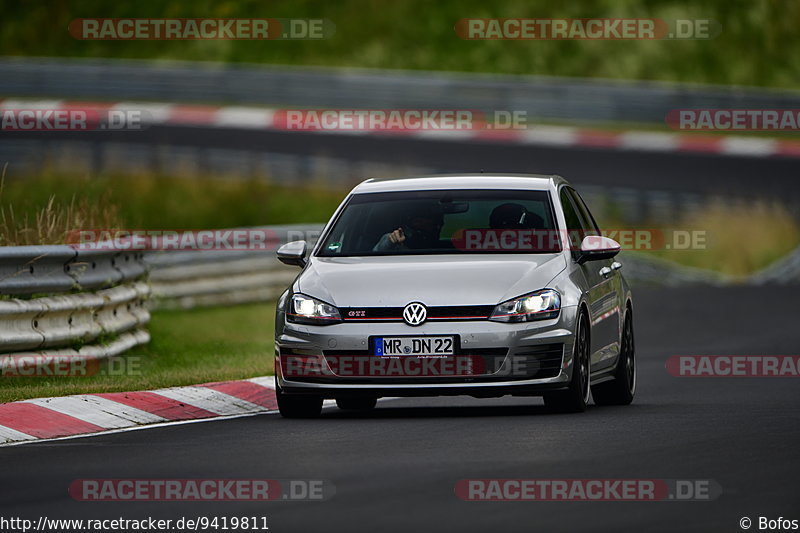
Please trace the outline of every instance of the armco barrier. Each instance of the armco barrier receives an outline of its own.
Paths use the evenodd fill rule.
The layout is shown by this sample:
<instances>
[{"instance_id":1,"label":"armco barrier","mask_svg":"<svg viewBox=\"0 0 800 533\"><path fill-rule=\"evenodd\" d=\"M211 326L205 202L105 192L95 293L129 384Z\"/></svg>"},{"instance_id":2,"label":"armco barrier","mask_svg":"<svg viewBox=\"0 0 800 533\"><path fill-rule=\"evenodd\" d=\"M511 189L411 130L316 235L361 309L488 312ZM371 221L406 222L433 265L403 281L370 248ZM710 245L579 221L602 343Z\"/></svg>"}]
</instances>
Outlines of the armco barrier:
<instances>
[{"instance_id":1,"label":"armco barrier","mask_svg":"<svg viewBox=\"0 0 800 533\"><path fill-rule=\"evenodd\" d=\"M251 302L272 300L290 284L297 272L282 268L274 259L266 257L244 257L234 260L207 260L199 258L196 264L171 267L152 271L150 280L153 291L153 305L163 308L188 308L212 305L232 305Z\"/></svg>"},{"instance_id":2,"label":"armco barrier","mask_svg":"<svg viewBox=\"0 0 800 533\"><path fill-rule=\"evenodd\" d=\"M247 229L264 231L268 238L269 250L238 250L148 252L110 248L83 249L65 245L0 247L0 373L29 356L43 357L50 362L108 357L150 340L146 328L150 315L145 302L153 295L155 303L163 307L190 307L210 305L229 305L247 302L272 300L289 285L297 272L281 265L275 258L274 249L282 243L302 239L314 243L322 225L290 225ZM149 279L144 279L149 269Z\"/></svg>"},{"instance_id":3,"label":"armco barrier","mask_svg":"<svg viewBox=\"0 0 800 533\"><path fill-rule=\"evenodd\" d=\"M142 253L113 251L82 251L66 245L0 247L0 371L4 371L18 359L33 356L52 361L63 359L94 359L118 354L130 347L150 341L145 327L151 317L144 304L150 293L150 287L143 278L146 272Z\"/></svg>"},{"instance_id":4,"label":"armco barrier","mask_svg":"<svg viewBox=\"0 0 800 533\"><path fill-rule=\"evenodd\" d=\"M20 352L7 354L0 354L0 373L10 373L11 369L18 369L31 361L46 362L50 365L58 365L63 363L74 364L78 361L88 362L94 360L99 360L119 355L136 346L146 344L150 341L150 336L146 329L137 329L121 333L112 340L103 344L95 344L83 346L79 348L69 348L39 351Z\"/></svg>"},{"instance_id":5,"label":"armco barrier","mask_svg":"<svg viewBox=\"0 0 800 533\"><path fill-rule=\"evenodd\" d=\"M18 247L2 247L0 254L0 294L28 296L39 293L54 293L70 291L75 285L76 279L70 275L68 265L76 257L77 253L74 249L68 246L22 246Z\"/></svg>"},{"instance_id":6,"label":"armco barrier","mask_svg":"<svg viewBox=\"0 0 800 533\"><path fill-rule=\"evenodd\" d=\"M296 268L280 265L272 251L266 252L193 252L147 253L144 260L148 265L152 290L151 304L156 307L183 308L211 305L231 305L241 303L272 300L285 289L299 272ZM800 283L800 247L785 258L750 276L734 277L703 269L683 266L670 261L641 253L623 252L619 257L625 277L635 286L676 286L698 284L721 286L731 284ZM322 229L322 225L273 226L282 242L304 239L313 244Z\"/></svg>"},{"instance_id":7,"label":"armco barrier","mask_svg":"<svg viewBox=\"0 0 800 533\"><path fill-rule=\"evenodd\" d=\"M268 250L234 250L148 252L144 259L150 273L149 278L152 291L151 305L160 308L188 308L215 305L228 305L271 300L278 296L291 282L298 273L297 269L288 268L277 261L273 247L294 240L305 240L312 246L323 227L323 225L301 225L272 226L249 229L267 231L271 237L270 242L274 245Z\"/></svg>"},{"instance_id":8,"label":"armco barrier","mask_svg":"<svg viewBox=\"0 0 800 533\"><path fill-rule=\"evenodd\" d=\"M750 282L755 285L800 283L800 246L788 255L763 269L755 273L751 277Z\"/></svg>"},{"instance_id":9,"label":"armco barrier","mask_svg":"<svg viewBox=\"0 0 800 533\"><path fill-rule=\"evenodd\" d=\"M436 72L388 71L362 69L308 68L267 65L101 59L5 57L0 59L0 95L75 98L120 99L191 102L373 109L466 109L527 111L529 118L590 121L662 122L667 112L679 108L800 108L800 93L747 87L731 87L649 82L635 82L535 76L489 75Z\"/></svg>"},{"instance_id":10,"label":"armco barrier","mask_svg":"<svg viewBox=\"0 0 800 533\"><path fill-rule=\"evenodd\" d=\"M134 279L145 274L146 266L141 252L118 251L112 254L108 251L88 250L78 250L74 259L66 265L66 269L80 287L87 289L94 289L111 286L127 279Z\"/></svg>"}]
</instances>

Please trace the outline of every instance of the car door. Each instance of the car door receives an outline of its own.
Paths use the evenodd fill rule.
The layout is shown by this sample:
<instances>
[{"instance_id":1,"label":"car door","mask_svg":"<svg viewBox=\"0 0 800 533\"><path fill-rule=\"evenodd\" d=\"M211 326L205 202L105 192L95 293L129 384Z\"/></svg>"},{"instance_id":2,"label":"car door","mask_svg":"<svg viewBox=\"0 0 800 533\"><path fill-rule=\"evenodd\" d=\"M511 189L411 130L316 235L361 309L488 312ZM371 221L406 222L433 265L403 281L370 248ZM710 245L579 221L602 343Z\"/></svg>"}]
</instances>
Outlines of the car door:
<instances>
[{"instance_id":1,"label":"car door","mask_svg":"<svg viewBox=\"0 0 800 533\"><path fill-rule=\"evenodd\" d=\"M577 267L582 271L587 284L591 331L591 356L592 370L597 371L613 365L619 351L620 313L619 301L620 285L619 273L615 267L613 258L604 260L588 261ZM569 226L571 222L578 227L567 227L570 231L577 230L577 236L571 240L578 248L585 235L600 235L599 229L593 217L578 193L570 187L564 186L561 191L561 201ZM568 210L574 212L568 214Z\"/></svg>"}]
</instances>

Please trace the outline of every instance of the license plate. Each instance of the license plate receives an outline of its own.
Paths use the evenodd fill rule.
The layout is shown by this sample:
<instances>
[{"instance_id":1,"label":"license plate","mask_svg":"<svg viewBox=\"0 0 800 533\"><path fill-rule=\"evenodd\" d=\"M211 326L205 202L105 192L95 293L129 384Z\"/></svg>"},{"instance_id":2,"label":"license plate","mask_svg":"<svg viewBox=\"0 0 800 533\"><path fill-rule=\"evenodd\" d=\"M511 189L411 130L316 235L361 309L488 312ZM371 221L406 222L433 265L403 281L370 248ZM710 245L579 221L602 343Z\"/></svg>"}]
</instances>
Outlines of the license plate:
<instances>
[{"instance_id":1,"label":"license plate","mask_svg":"<svg viewBox=\"0 0 800 533\"><path fill-rule=\"evenodd\" d=\"M421 337L375 337L374 342L375 356L411 356L422 355L426 356L437 355L454 355L454 337L450 336L423 336Z\"/></svg>"}]
</instances>

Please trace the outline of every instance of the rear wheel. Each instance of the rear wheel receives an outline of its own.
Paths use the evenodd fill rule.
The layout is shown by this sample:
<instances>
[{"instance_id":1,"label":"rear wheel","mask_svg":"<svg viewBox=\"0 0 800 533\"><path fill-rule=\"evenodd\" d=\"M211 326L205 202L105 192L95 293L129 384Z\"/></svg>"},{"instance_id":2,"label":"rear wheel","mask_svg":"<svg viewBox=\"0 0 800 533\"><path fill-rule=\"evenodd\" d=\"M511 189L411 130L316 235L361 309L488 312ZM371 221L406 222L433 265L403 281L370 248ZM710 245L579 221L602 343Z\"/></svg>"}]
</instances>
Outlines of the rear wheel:
<instances>
[{"instance_id":1,"label":"rear wheel","mask_svg":"<svg viewBox=\"0 0 800 533\"><path fill-rule=\"evenodd\" d=\"M615 372L615 379L592 387L592 395L596 405L627 405L631 403L635 394L636 382L635 347L631 309L627 307L623 330L619 358Z\"/></svg>"},{"instance_id":2,"label":"rear wheel","mask_svg":"<svg viewBox=\"0 0 800 533\"><path fill-rule=\"evenodd\" d=\"M336 403L340 410L369 410L375 408L378 399L374 397L343 397L336 399Z\"/></svg>"},{"instance_id":3,"label":"rear wheel","mask_svg":"<svg viewBox=\"0 0 800 533\"><path fill-rule=\"evenodd\" d=\"M322 405L322 397L314 395L307 395L301 394L293 395L285 394L280 388L276 388L276 396L280 414L284 417L289 418L314 418L320 416Z\"/></svg>"},{"instance_id":4,"label":"rear wheel","mask_svg":"<svg viewBox=\"0 0 800 533\"><path fill-rule=\"evenodd\" d=\"M544 402L548 409L557 412L582 412L586 410L589 401L590 387L589 344L589 334L585 313L580 313L576 330L573 352L573 369L571 381L567 390L551 392L544 395Z\"/></svg>"}]
</instances>

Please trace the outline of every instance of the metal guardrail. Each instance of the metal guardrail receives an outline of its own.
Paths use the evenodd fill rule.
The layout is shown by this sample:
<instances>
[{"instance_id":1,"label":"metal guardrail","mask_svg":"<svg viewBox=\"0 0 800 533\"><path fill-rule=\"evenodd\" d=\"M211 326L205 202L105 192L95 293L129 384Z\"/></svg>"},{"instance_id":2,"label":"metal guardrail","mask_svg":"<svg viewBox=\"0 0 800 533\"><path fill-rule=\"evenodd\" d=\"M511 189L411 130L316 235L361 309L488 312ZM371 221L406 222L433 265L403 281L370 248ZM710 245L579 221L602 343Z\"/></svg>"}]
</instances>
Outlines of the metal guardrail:
<instances>
[{"instance_id":1,"label":"metal guardrail","mask_svg":"<svg viewBox=\"0 0 800 533\"><path fill-rule=\"evenodd\" d=\"M25 295L29 296L36 293L67 292L75 286L76 280L69 274L67 267L77 254L76 250L68 246L21 246L19 247L5 247L0 254L0 294Z\"/></svg>"},{"instance_id":2,"label":"metal guardrail","mask_svg":"<svg viewBox=\"0 0 800 533\"><path fill-rule=\"evenodd\" d=\"M76 371L74 375L81 375L76 370L80 368L87 368L85 363L117 356L139 345L147 344L150 340L150 336L146 329L142 328L121 333L108 343L87 345L76 349L70 348L0 354L0 374L24 377L27 369L34 365L52 367L64 364L69 365ZM79 366L78 362L84 363Z\"/></svg>"},{"instance_id":3,"label":"metal guardrail","mask_svg":"<svg viewBox=\"0 0 800 533\"><path fill-rule=\"evenodd\" d=\"M740 281L717 272L680 265L661 258L651 257L641 254L634 254L623 252L619 255L619 260L623 266L623 275L634 287L647 286L656 286L675 287L685 285L699 284L721 286Z\"/></svg>"},{"instance_id":4,"label":"metal guardrail","mask_svg":"<svg viewBox=\"0 0 800 533\"><path fill-rule=\"evenodd\" d=\"M149 267L150 274L149 279L152 290L151 306L159 308L189 308L216 305L228 305L273 300L290 284L297 274L296 269L290 269L278 262L273 250L249 250L237 251L215 250L211 251L185 251L151 252L145 255L145 260ZM288 225L253 228L249 229L269 231L276 245L295 240L305 240L313 244L322 229L323 225Z\"/></svg>"},{"instance_id":5,"label":"metal guardrail","mask_svg":"<svg viewBox=\"0 0 800 533\"><path fill-rule=\"evenodd\" d=\"M146 272L142 253L114 251L85 251L65 246L25 246L0 248L0 334L0 372L15 366L20 358L34 357L48 361L95 359L115 355L133 346L149 342L149 335L144 328L151 317L144 304L150 293L150 286L141 280Z\"/></svg>"},{"instance_id":6,"label":"metal guardrail","mask_svg":"<svg viewBox=\"0 0 800 533\"><path fill-rule=\"evenodd\" d=\"M0 301L0 322L3 333L0 348L3 352L57 348L94 341L103 334L118 334L146 325L149 320L149 313L143 304L150 291L149 286L141 281L93 292L37 298L29 300L13 299Z\"/></svg>"},{"instance_id":7,"label":"metal guardrail","mask_svg":"<svg viewBox=\"0 0 800 533\"><path fill-rule=\"evenodd\" d=\"M139 252L119 251L112 253L101 250L79 250L73 260L65 266L66 271L74 278L76 285L84 289L96 289L111 286L124 280L135 279L145 274L146 266L143 260L143 253Z\"/></svg>"},{"instance_id":8,"label":"metal guardrail","mask_svg":"<svg viewBox=\"0 0 800 533\"><path fill-rule=\"evenodd\" d=\"M772 283L782 284L795 283L800 283L800 247L798 247L784 258L753 274L750 279L751 284L760 285Z\"/></svg>"},{"instance_id":9,"label":"metal guardrail","mask_svg":"<svg viewBox=\"0 0 800 533\"><path fill-rule=\"evenodd\" d=\"M149 334L145 328L151 318L146 302L152 293L160 307L192 307L208 305L225 305L274 299L291 281L297 273L292 269L280 268L273 250L145 252L109 249L83 249L65 245L0 247L0 332L0 374L11 372L30 359L51 364L89 360L114 356L134 346L149 342ZM315 241L322 225L297 226L276 226L249 229L265 230L274 246L296 239ZM143 280L149 270L150 278Z\"/></svg>"},{"instance_id":10,"label":"metal guardrail","mask_svg":"<svg viewBox=\"0 0 800 533\"><path fill-rule=\"evenodd\" d=\"M273 105L309 107L376 108L515 110L526 111L529 118L540 118L592 121L663 122L667 111L678 108L800 108L800 93L764 89L647 82L629 82L591 79L401 71L376 71L361 69L306 68L244 64L237 65L196 62L159 62L132 60L5 57L0 60L0 95L96 98L111 100L128 99Z\"/></svg>"},{"instance_id":11,"label":"metal guardrail","mask_svg":"<svg viewBox=\"0 0 800 533\"><path fill-rule=\"evenodd\" d=\"M271 252L185 252L153 253L146 255L145 259L149 266L152 289L151 305L161 308L188 308L210 305L223 305L272 300L284 290L298 273L296 269L280 264ZM800 283L800 247L783 259L751 276L735 277L708 270L683 266L667 260L639 253L623 252L620 257L626 278L636 286L676 286L698 284L722 286L730 284ZM296 225L271 228L278 230L282 242L301 239L315 242L324 225Z\"/></svg>"},{"instance_id":12,"label":"metal guardrail","mask_svg":"<svg viewBox=\"0 0 800 533\"><path fill-rule=\"evenodd\" d=\"M103 248L85 249L64 245L6 247L0 249L0 374L15 368L22 362L31 358L51 364L63 361L90 360L116 355L134 346L149 342L149 335L145 327L151 319L147 302L152 293L155 303L162 307L192 307L210 305L229 305L246 302L271 300L290 283L296 273L293 269L280 268L273 250L144 252ZM274 246L296 239L315 240L323 226L317 225L275 226L248 229L265 230Z\"/></svg>"},{"instance_id":13,"label":"metal guardrail","mask_svg":"<svg viewBox=\"0 0 800 533\"><path fill-rule=\"evenodd\" d=\"M21 246L0 248L0 294L23 296L29 297L38 294L61 293L76 290L83 290L107 288L126 280L134 279L143 275L146 269L142 253L123 251L79 250L67 245L54 245L52 246Z\"/></svg>"},{"instance_id":14,"label":"metal guardrail","mask_svg":"<svg viewBox=\"0 0 800 533\"><path fill-rule=\"evenodd\" d=\"M250 257L233 261L217 262L213 261L187 266L173 267L155 271L151 277L154 298L151 303L157 308L189 308L216 305L230 305L271 300L277 297L293 280L297 273L280 267L275 260L264 257Z\"/></svg>"}]
</instances>

